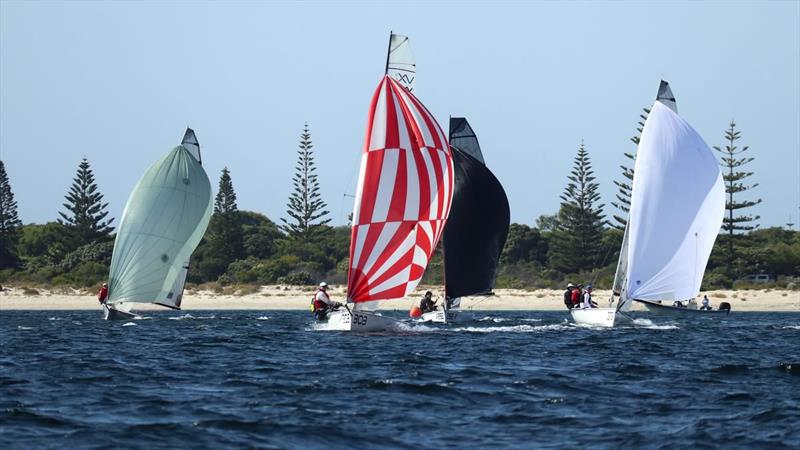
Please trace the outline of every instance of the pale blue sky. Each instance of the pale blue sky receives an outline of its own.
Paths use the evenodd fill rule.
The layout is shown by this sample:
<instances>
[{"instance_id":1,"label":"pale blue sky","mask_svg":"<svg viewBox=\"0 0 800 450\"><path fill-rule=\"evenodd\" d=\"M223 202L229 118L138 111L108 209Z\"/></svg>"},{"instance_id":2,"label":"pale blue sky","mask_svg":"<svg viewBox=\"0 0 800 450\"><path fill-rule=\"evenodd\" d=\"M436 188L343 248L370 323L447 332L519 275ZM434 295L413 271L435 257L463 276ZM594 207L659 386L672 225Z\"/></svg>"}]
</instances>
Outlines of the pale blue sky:
<instances>
[{"instance_id":1,"label":"pale blue sky","mask_svg":"<svg viewBox=\"0 0 800 450\"><path fill-rule=\"evenodd\" d=\"M477 132L488 164L504 185L510 199L513 221L533 224L538 215L555 212L581 138L589 148L608 213L624 152L635 150L630 140L641 108L652 103L661 76L671 83L681 113L711 145L723 145L723 132L734 117L755 161L749 167L760 186L751 195L765 199L753 212L762 215L762 227L798 220L800 201L800 7L798 2L558 2L343 3L193 2L21 2L2 0L0 4L0 158L5 161L24 223L54 220L80 159L88 156L113 216L119 219L132 186L150 164L179 142L186 125L193 126L203 147L204 164L215 187L222 167L229 166L241 208L262 212L277 222L285 209L299 135L305 120L311 127L324 197L337 224L345 223L353 200L342 196L354 190L369 100L383 72L389 30L408 35L418 64L417 94L445 127L449 115L466 115Z\"/></svg>"}]
</instances>

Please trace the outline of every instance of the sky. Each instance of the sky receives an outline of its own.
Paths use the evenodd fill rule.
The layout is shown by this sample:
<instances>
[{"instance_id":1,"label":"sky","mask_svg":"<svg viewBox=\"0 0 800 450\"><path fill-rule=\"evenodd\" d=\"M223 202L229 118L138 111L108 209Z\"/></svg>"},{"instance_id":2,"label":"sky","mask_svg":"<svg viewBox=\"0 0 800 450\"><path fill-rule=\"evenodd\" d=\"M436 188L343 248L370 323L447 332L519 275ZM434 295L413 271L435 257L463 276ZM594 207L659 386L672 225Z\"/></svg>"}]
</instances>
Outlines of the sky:
<instances>
[{"instance_id":1,"label":"sky","mask_svg":"<svg viewBox=\"0 0 800 450\"><path fill-rule=\"evenodd\" d=\"M370 98L383 74L389 31L409 36L417 67L416 94L445 128L449 116L466 116L479 137L487 164L503 184L510 200L512 221L533 225L539 215L556 213L578 146L584 141L591 157L607 214L618 213L612 205L624 152L636 151L631 141L641 109L653 104L660 78L670 81L681 114L711 146L724 144L724 132L734 119L754 161L747 166L757 187L740 198L764 200L749 211L760 216L761 227L800 223L800 1L747 2L291 2L24 2L0 0L0 149L24 223L55 221L81 158L88 157L113 218L120 218L129 192L147 168L179 142L187 125L195 129L202 148L204 166L215 188L223 166L230 169L240 209L259 211L277 222L285 213L300 134L306 121L311 130L322 193L335 224L345 224L352 205Z\"/></svg>"}]
</instances>

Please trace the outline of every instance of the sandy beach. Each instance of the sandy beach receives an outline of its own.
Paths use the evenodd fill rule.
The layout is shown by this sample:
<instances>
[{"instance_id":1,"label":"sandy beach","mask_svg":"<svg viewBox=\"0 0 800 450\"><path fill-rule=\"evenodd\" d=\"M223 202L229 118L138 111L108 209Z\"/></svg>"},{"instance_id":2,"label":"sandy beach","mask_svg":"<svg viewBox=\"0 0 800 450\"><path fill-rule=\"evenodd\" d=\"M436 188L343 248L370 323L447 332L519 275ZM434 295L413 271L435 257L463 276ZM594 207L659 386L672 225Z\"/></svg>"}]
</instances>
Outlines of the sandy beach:
<instances>
[{"instance_id":1,"label":"sandy beach","mask_svg":"<svg viewBox=\"0 0 800 450\"><path fill-rule=\"evenodd\" d=\"M182 309L190 311L195 310L308 310L314 287L296 286L263 286L259 287L228 287L222 292L207 290L188 290L183 299ZM0 292L0 311L9 310L86 310L99 309L96 296L87 292L65 288L35 289L11 285ZM466 309L485 310L564 310L560 290L534 290L498 289L495 296L462 299L462 307ZM723 301L731 303L733 311L800 311L800 291L763 289L759 290L726 290L701 292L700 297L706 293L714 306ZM381 302L380 310L409 310L428 288L441 297L441 287L422 286L413 294L403 299ZM345 297L344 286L332 286L331 297L335 300L344 302ZM602 305L610 295L610 291L595 291L595 299ZM137 310L156 310L164 308L155 305L143 304Z\"/></svg>"}]
</instances>

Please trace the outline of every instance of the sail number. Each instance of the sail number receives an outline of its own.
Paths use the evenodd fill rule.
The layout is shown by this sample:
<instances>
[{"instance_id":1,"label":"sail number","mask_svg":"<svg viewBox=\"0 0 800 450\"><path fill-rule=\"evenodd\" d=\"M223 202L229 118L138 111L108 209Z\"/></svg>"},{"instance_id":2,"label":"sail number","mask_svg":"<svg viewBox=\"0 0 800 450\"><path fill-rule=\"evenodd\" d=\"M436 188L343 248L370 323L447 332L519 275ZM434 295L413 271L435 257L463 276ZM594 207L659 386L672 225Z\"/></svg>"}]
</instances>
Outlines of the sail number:
<instances>
[{"instance_id":1,"label":"sail number","mask_svg":"<svg viewBox=\"0 0 800 450\"><path fill-rule=\"evenodd\" d=\"M353 316L353 324L356 325L364 326L366 325L368 320L368 316L366 315L354 313Z\"/></svg>"}]
</instances>

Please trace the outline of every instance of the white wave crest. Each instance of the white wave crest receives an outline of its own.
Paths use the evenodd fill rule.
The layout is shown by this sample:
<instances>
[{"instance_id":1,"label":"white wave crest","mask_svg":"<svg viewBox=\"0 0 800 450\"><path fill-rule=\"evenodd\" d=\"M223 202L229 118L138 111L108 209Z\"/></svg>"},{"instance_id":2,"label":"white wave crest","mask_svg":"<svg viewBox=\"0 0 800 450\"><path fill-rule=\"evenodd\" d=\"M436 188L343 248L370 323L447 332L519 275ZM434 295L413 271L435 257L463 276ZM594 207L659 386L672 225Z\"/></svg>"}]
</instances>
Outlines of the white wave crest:
<instances>
[{"instance_id":1,"label":"white wave crest","mask_svg":"<svg viewBox=\"0 0 800 450\"><path fill-rule=\"evenodd\" d=\"M539 332L571 329L572 326L565 324L550 324L541 326L525 325L506 326L492 327L466 327L454 328L453 331L484 333L502 332L513 333L522 333Z\"/></svg>"},{"instance_id":2,"label":"white wave crest","mask_svg":"<svg viewBox=\"0 0 800 450\"><path fill-rule=\"evenodd\" d=\"M216 315L206 316L192 316L191 314L187 313L182 316L170 317L169 320L183 320L192 319L197 320L216 319Z\"/></svg>"},{"instance_id":3,"label":"white wave crest","mask_svg":"<svg viewBox=\"0 0 800 450\"><path fill-rule=\"evenodd\" d=\"M410 332L431 332L440 331L441 329L419 323L413 324L405 322L396 322L393 326L395 330L399 331Z\"/></svg>"},{"instance_id":4,"label":"white wave crest","mask_svg":"<svg viewBox=\"0 0 800 450\"><path fill-rule=\"evenodd\" d=\"M255 319L257 320L269 320L271 319L267 316L261 316L257 318Z\"/></svg>"},{"instance_id":5,"label":"white wave crest","mask_svg":"<svg viewBox=\"0 0 800 450\"><path fill-rule=\"evenodd\" d=\"M19 326L16 328L19 330L32 330L35 329L31 327Z\"/></svg>"},{"instance_id":6,"label":"white wave crest","mask_svg":"<svg viewBox=\"0 0 800 450\"><path fill-rule=\"evenodd\" d=\"M643 318L637 318L633 320L633 325L638 328L643 328L657 330L666 330L679 329L679 327L675 325L670 324L662 325L658 325L654 323L649 319Z\"/></svg>"},{"instance_id":7,"label":"white wave crest","mask_svg":"<svg viewBox=\"0 0 800 450\"><path fill-rule=\"evenodd\" d=\"M132 322L127 322L122 325L124 327L134 326L137 326L137 324Z\"/></svg>"},{"instance_id":8,"label":"white wave crest","mask_svg":"<svg viewBox=\"0 0 800 450\"><path fill-rule=\"evenodd\" d=\"M800 330L800 325L789 325L791 326L785 326L781 328L783 329L789 329Z\"/></svg>"}]
</instances>

